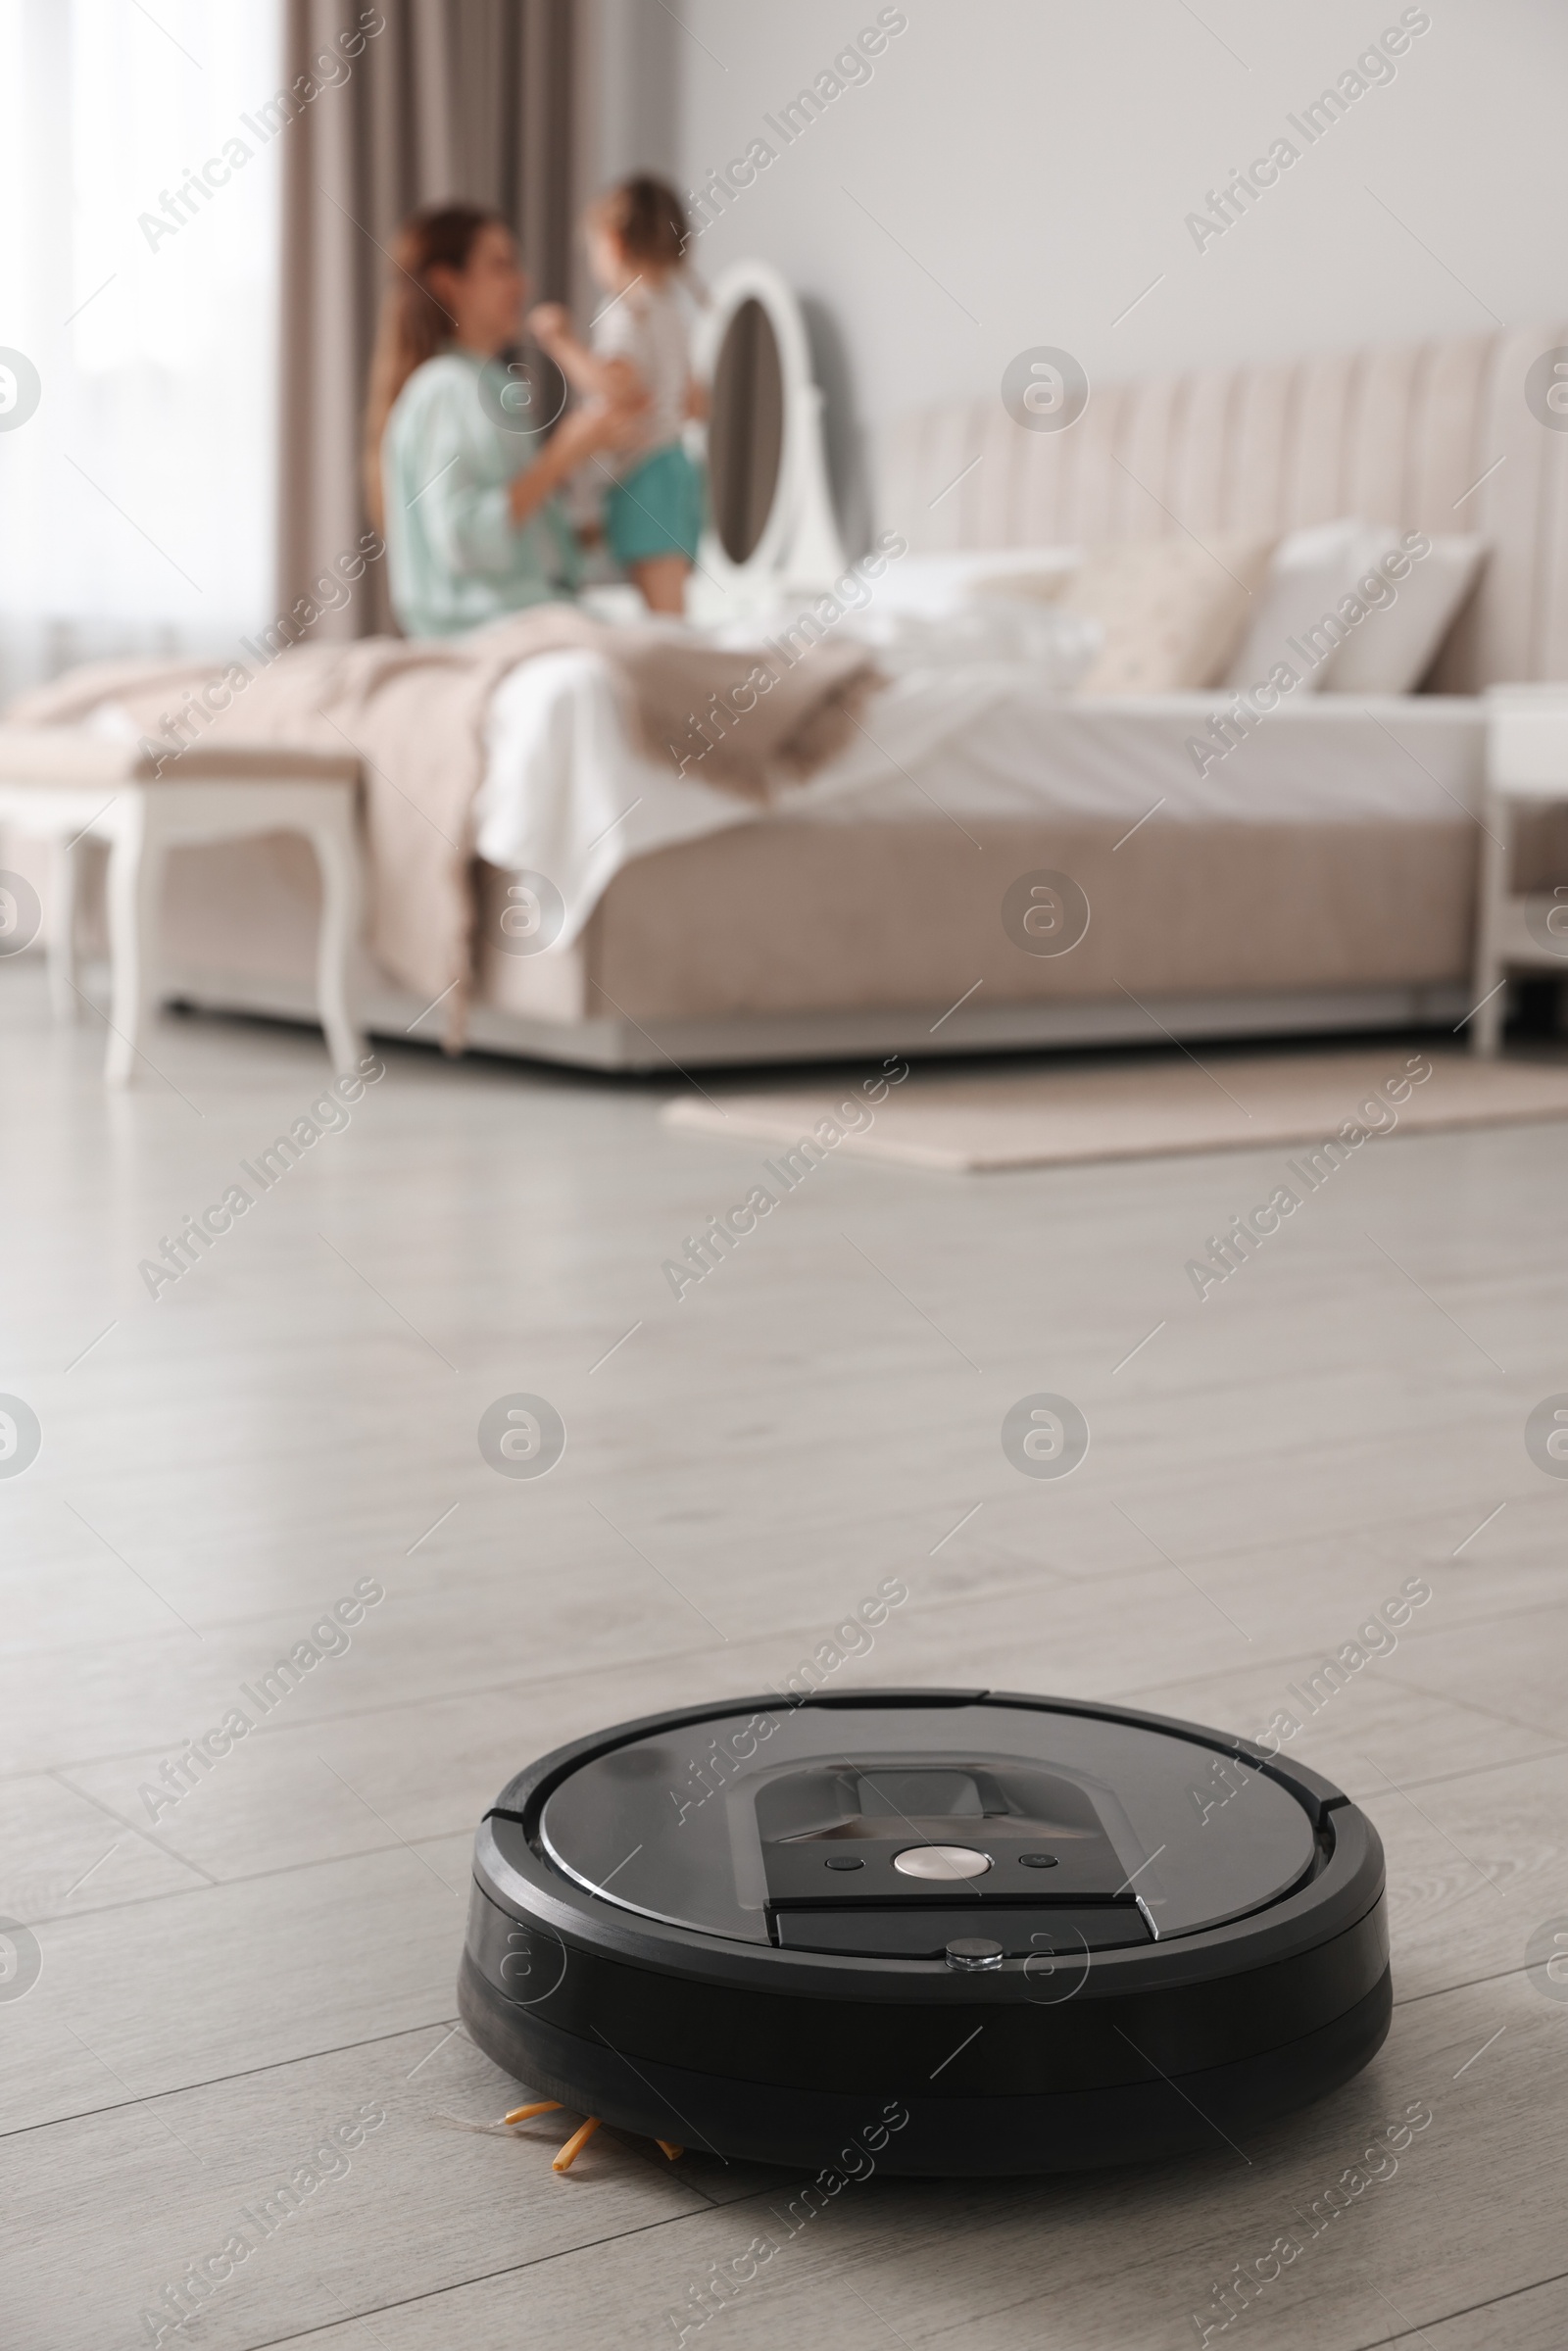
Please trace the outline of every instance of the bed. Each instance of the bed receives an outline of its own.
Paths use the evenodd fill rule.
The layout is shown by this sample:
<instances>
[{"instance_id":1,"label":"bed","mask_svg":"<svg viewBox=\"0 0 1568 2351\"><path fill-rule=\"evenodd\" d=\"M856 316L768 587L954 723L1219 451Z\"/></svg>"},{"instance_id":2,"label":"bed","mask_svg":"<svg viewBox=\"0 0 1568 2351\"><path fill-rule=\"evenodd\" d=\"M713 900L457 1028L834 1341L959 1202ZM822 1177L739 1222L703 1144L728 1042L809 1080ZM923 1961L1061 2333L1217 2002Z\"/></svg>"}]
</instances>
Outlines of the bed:
<instances>
[{"instance_id":1,"label":"bed","mask_svg":"<svg viewBox=\"0 0 1568 2351\"><path fill-rule=\"evenodd\" d=\"M917 553L1290 529L1354 512L1415 529L1480 531L1491 550L1481 581L1420 694L1301 696L1206 775L1187 746L1217 706L1215 693L1107 697L1063 693L986 661L903 673L873 707L863 743L762 812L637 758L582 656L530 686L534 755L555 781L525 808L480 804L479 940L468 1037L475 1047L612 1069L1003 1048L1459 1021L1467 1010L1487 685L1568 676L1568 534L1562 518L1564 445L1525 405L1526 370L1562 337L1547 329L1101 387L1073 431L1024 432L995 399L906 418L879 451L879 514ZM306 855L279 841L175 855L167 914L168 993L198 1005L309 1016L314 882ZM503 921L518 873L558 862L564 792L591 884L573 894L574 918L548 953L514 953ZM1034 872L1068 872L1088 896L1093 919L1071 954L1023 951L1002 921L1006 889ZM360 973L360 1016L381 1034L436 1036L440 1019L369 966ZM1541 838L1527 854L1560 872L1564 844Z\"/></svg>"},{"instance_id":2,"label":"bed","mask_svg":"<svg viewBox=\"0 0 1568 2351\"><path fill-rule=\"evenodd\" d=\"M929 1053L1124 1039L1456 1020L1465 1011L1482 726L1475 701L1429 696L1343 710L1306 705L1201 783L1182 748L1205 699L1074 703L1010 694L950 743L889 777L840 768L760 818L727 802L695 837L641 850L634 832L578 933L537 955L511 953L502 924L515 871L550 870L534 857L479 867L480 923L469 1042L484 1049L624 1069L901 1051ZM173 855L166 921L169 992L196 1004L311 1015L316 880L307 854L284 840ZM1022 952L1002 926L1001 902L1015 877L1043 869L1073 875L1093 914L1080 944L1057 957ZM440 1016L367 966L357 994L362 1021L385 1035L440 1033ZM625 805L660 787L625 753Z\"/></svg>"}]
</instances>

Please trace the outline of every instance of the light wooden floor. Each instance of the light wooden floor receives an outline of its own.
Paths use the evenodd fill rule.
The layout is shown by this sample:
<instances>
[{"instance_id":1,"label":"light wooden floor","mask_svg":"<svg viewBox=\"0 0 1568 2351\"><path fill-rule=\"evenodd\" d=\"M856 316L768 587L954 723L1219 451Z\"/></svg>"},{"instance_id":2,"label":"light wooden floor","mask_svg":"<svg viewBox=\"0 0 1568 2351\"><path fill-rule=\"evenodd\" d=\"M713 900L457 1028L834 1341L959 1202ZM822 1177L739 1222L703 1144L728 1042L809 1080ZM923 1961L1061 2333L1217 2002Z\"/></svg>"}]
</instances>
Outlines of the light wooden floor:
<instances>
[{"instance_id":1,"label":"light wooden floor","mask_svg":"<svg viewBox=\"0 0 1568 2351\"><path fill-rule=\"evenodd\" d=\"M783 2180L601 2134L567 2180L551 2176L552 2122L515 2140L481 2132L515 2093L453 2026L471 1830L504 1779L542 1748L622 1715L777 1681L888 1573L912 1593L851 1677L1098 1692L1255 1732L1298 1680L1413 1573L1435 1589L1393 1656L1368 1666L1296 1743L1371 1810L1389 1848L1397 2008L1388 2046L1361 2080L1317 2108L1183 2167L1042 2182L854 2187L706 2332L705 2351L1191 2346L1218 2279L1266 2251L1412 2099L1431 2105L1433 2126L1216 2343L1515 2351L1568 2341L1568 2010L1525 1965L1532 1935L1568 1915L1567 1487L1537 1472L1522 1445L1527 1411L1568 1382L1568 1128L1548 1126L1381 1143L1339 1173L1243 1273L1199 1304L1182 1264L1280 1180L1278 1151L965 1179L830 1162L679 1305L659 1267L705 1216L745 1195L763 1147L660 1131L661 1092L393 1053L387 1079L173 1289L149 1300L136 1264L311 1102L326 1066L314 1038L172 1021L154 1051L171 1084L107 1098L96 1032L50 1033L35 974L0 969L5 1069L2 1388L38 1411L44 1449L24 1476L1 1480L0 1909L37 1936L41 1978L0 2008L5 2259L0 2338L20 2351L118 2351L152 2339L141 2314L362 2106L387 2118L183 2330L210 2351L306 2341L331 2351L626 2351L678 2339L665 2314L764 2227ZM137 1789L366 1575L388 1596L256 1735L152 1828ZM1039 1388L1071 1395L1094 1430L1088 1462L1059 1485L1019 1478L998 1445L1004 1409ZM497 1478L475 1447L480 1411L516 1389L548 1396L569 1429L564 1461L537 1484Z\"/></svg>"}]
</instances>

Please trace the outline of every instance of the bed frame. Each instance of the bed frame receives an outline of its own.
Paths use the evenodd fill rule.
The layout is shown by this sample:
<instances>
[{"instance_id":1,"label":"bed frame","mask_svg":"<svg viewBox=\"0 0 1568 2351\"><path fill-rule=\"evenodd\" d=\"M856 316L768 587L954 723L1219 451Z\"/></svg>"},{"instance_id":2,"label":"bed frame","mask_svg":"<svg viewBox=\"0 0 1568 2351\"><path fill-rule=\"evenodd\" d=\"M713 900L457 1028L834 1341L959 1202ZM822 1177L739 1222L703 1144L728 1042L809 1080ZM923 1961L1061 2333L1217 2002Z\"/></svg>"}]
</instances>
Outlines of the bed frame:
<instances>
[{"instance_id":1,"label":"bed frame","mask_svg":"<svg viewBox=\"0 0 1568 2351\"><path fill-rule=\"evenodd\" d=\"M1465 1012L1476 828L1456 809L1452 820L1146 825L1127 840L1125 823L973 823L971 841L942 824L768 822L735 828L635 860L616 874L583 935L568 949L528 958L500 950L507 875L479 868L480 945L467 1037L474 1048L613 1070L1004 1051L1194 1037L1457 1023ZM197 1006L308 1015L314 877L298 843L281 838L221 852L173 853L167 888L166 938L184 943L166 966L165 992ZM1071 954L1050 959L1023 953L1002 927L998 906L1008 881L1049 862L1077 876L1096 913ZM360 1018L380 1035L440 1041L444 1016L365 967L355 999Z\"/></svg>"},{"instance_id":2,"label":"bed frame","mask_svg":"<svg viewBox=\"0 0 1568 2351\"><path fill-rule=\"evenodd\" d=\"M1468 986L1447 984L1163 999L1146 1013L1111 1004L1087 1006L1012 1005L958 1011L946 1021L929 1006L900 1014L857 1011L639 1024L612 1014L566 1023L535 1020L475 1004L468 1026L468 1050L619 1074L671 1078L690 1069L928 1058L1190 1040L1458 1028L1468 1010ZM174 977L169 1003L181 1008L315 1022L310 988L289 981L263 988L248 980L209 972ZM373 982L355 1004L362 1027L379 1040L438 1044L439 1020L421 1019L416 999Z\"/></svg>"}]
</instances>

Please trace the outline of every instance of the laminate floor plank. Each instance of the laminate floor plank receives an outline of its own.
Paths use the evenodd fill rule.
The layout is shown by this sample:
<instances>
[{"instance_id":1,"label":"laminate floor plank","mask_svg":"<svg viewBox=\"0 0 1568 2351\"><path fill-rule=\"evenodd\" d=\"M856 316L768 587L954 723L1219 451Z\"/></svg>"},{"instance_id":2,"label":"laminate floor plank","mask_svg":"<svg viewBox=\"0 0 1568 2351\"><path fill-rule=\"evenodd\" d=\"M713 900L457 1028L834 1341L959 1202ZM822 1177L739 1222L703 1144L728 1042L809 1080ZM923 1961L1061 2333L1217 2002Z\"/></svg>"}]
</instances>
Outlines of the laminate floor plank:
<instances>
[{"instance_id":1,"label":"laminate floor plank","mask_svg":"<svg viewBox=\"0 0 1568 2351\"><path fill-rule=\"evenodd\" d=\"M1568 2277L1561 2277L1539 2286L1525 2289L1436 2324L1417 2334L1401 2333L1389 2339L1389 2351L1417 2351L1417 2344L1428 2342L1434 2351L1558 2351L1568 2336Z\"/></svg>"},{"instance_id":2,"label":"laminate floor plank","mask_svg":"<svg viewBox=\"0 0 1568 2351\"><path fill-rule=\"evenodd\" d=\"M130 1825L98 1802L56 1778L32 1775L0 1782L0 1915L31 1922L81 1915L173 1890L189 1890L207 1882L203 1876L143 1830Z\"/></svg>"},{"instance_id":3,"label":"laminate floor plank","mask_svg":"<svg viewBox=\"0 0 1568 2351\"><path fill-rule=\"evenodd\" d=\"M552 2174L551 2159L581 2118L548 2115L510 2133L486 2132L522 2095L458 2030L391 2037L31 2132L0 2144L13 2257L7 2267L8 2340L63 2351L111 2351L149 2339L140 2314L157 2313L175 2345L180 2282L190 2263L220 2251L236 2232L249 2248L201 2301L188 2292L197 2341L235 2351L330 2323L347 2312L432 2292L710 2209L728 2183L712 2159L669 2163L650 2144L602 2131L564 2178ZM59 2303L63 2263L74 2279L69 2314ZM103 2239L104 2212L114 2213L113 2241Z\"/></svg>"},{"instance_id":4,"label":"laminate floor plank","mask_svg":"<svg viewBox=\"0 0 1568 2351\"><path fill-rule=\"evenodd\" d=\"M158 1898L39 1926L42 1972L29 1992L7 2009L0 2052L0 2111L7 2131L227 2078L451 2019L468 1899L472 1833L415 1846L387 1843L356 1858ZM367 1809L367 1838L386 1837Z\"/></svg>"}]
</instances>

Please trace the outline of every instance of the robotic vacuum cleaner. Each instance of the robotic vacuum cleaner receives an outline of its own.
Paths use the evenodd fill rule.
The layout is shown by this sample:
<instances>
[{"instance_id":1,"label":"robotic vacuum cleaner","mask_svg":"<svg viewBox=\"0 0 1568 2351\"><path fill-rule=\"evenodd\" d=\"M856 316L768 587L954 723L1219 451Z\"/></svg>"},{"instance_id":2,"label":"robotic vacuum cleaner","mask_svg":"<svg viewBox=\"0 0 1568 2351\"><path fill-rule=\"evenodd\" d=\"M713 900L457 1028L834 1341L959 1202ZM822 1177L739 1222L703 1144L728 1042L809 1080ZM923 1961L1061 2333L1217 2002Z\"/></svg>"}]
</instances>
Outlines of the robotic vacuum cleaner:
<instances>
[{"instance_id":1,"label":"robotic vacuum cleaner","mask_svg":"<svg viewBox=\"0 0 1568 2351\"><path fill-rule=\"evenodd\" d=\"M459 2005L473 2038L502 2068L571 2109L638 2134L736 2158L814 2168L863 2139L884 2171L915 2175L1050 2173L1210 2149L1348 2081L1380 2047L1392 2016L1383 1851L1375 1828L1342 1792L1310 1769L1214 1730L1115 1706L982 1690L904 1690L784 1700L773 1694L631 1721L557 1750L514 1778L480 1826Z\"/></svg>"}]
</instances>

